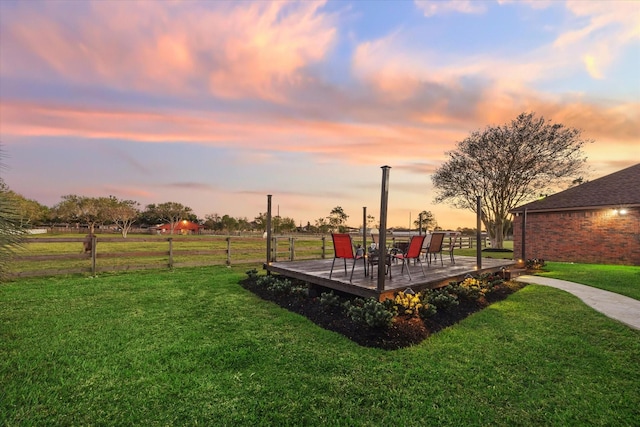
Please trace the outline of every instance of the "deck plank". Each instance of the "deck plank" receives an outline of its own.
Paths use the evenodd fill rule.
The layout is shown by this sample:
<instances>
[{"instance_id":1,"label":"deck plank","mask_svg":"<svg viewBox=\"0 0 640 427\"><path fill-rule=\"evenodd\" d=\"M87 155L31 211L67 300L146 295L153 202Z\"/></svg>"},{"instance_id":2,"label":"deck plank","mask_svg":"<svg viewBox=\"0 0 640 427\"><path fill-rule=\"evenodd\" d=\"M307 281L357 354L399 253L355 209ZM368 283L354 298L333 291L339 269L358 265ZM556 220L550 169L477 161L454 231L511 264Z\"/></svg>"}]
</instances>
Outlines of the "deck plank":
<instances>
[{"instance_id":1,"label":"deck plank","mask_svg":"<svg viewBox=\"0 0 640 427\"><path fill-rule=\"evenodd\" d=\"M422 272L419 265L410 264L411 281L406 271L401 275L401 264L392 265L392 278L386 277L383 291L377 291L377 267L374 271L374 276L365 276L363 261L357 261L353 276L353 281L349 281L353 261L347 260L347 273L345 274L343 260L337 259L331 279L329 276L333 259L274 262L263 266L267 271L307 282L311 285L332 289L358 296L383 299L398 291L410 288L417 292L423 289L444 286L451 281L462 280L466 275L493 272L498 272L503 268L507 269L512 268L516 263L512 260L504 259L482 258L482 270L477 270L475 257L456 256L454 265L447 259L442 266L439 262L433 262L430 267L425 263L426 278Z\"/></svg>"}]
</instances>

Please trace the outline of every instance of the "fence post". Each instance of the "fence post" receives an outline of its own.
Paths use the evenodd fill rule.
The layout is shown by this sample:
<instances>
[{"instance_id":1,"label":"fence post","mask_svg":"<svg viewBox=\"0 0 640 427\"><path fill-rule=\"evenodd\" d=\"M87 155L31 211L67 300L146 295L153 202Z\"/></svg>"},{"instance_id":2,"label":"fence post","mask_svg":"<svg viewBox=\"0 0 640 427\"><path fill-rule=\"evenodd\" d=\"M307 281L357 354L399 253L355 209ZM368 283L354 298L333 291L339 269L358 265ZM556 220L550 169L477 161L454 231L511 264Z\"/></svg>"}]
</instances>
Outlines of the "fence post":
<instances>
[{"instance_id":1,"label":"fence post","mask_svg":"<svg viewBox=\"0 0 640 427\"><path fill-rule=\"evenodd\" d=\"M322 256L321 254L322 259L325 259L326 257L326 236L323 235L322 238Z\"/></svg>"},{"instance_id":2,"label":"fence post","mask_svg":"<svg viewBox=\"0 0 640 427\"><path fill-rule=\"evenodd\" d=\"M289 240L289 247L290 257L290 261L293 261L295 257L295 241L293 237L290 237Z\"/></svg>"},{"instance_id":3,"label":"fence post","mask_svg":"<svg viewBox=\"0 0 640 427\"><path fill-rule=\"evenodd\" d=\"M169 269L173 269L173 263L174 265L173 258L173 252L172 241L172 237L170 237L168 238L169 246L169 258L168 265Z\"/></svg>"},{"instance_id":4,"label":"fence post","mask_svg":"<svg viewBox=\"0 0 640 427\"><path fill-rule=\"evenodd\" d=\"M226 249L227 255L226 265L229 266L231 265L231 237L227 237L226 239L227 247Z\"/></svg>"},{"instance_id":5,"label":"fence post","mask_svg":"<svg viewBox=\"0 0 640 427\"><path fill-rule=\"evenodd\" d=\"M273 237L272 254L272 258L273 262L277 262L278 246L278 239L277 237Z\"/></svg>"},{"instance_id":6,"label":"fence post","mask_svg":"<svg viewBox=\"0 0 640 427\"><path fill-rule=\"evenodd\" d=\"M96 268L97 248L96 250L97 242L97 236L92 234L91 260L92 258L91 271L92 276L96 276Z\"/></svg>"}]
</instances>

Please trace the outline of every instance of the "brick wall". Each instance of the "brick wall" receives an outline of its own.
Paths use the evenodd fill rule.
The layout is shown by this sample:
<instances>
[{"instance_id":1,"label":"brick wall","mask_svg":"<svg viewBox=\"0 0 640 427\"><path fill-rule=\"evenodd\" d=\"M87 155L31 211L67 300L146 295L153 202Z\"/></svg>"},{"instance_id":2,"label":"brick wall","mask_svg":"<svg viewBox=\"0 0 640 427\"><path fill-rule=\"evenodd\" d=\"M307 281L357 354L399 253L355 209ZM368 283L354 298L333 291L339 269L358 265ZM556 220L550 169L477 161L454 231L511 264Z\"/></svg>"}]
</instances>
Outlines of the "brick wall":
<instances>
[{"instance_id":1,"label":"brick wall","mask_svg":"<svg viewBox=\"0 0 640 427\"><path fill-rule=\"evenodd\" d=\"M541 258L547 261L556 261L586 263L640 265L640 208L631 208L626 215L614 214L613 210L599 210L527 213L525 241L525 256L522 255L522 215L514 217L514 259L524 259Z\"/></svg>"}]
</instances>

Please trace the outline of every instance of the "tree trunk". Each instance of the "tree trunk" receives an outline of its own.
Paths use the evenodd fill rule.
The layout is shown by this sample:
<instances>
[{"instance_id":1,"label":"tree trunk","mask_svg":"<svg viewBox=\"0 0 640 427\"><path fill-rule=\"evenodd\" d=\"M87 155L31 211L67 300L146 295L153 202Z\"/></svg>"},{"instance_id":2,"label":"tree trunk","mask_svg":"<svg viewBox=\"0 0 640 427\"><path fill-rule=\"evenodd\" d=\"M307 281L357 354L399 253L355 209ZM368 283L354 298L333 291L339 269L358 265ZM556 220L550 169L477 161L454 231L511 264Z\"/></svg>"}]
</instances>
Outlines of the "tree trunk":
<instances>
[{"instance_id":1,"label":"tree trunk","mask_svg":"<svg viewBox=\"0 0 640 427\"><path fill-rule=\"evenodd\" d=\"M495 221L494 226L494 235L492 239L492 247L499 249L503 249L504 243L504 225L503 220L500 218Z\"/></svg>"}]
</instances>

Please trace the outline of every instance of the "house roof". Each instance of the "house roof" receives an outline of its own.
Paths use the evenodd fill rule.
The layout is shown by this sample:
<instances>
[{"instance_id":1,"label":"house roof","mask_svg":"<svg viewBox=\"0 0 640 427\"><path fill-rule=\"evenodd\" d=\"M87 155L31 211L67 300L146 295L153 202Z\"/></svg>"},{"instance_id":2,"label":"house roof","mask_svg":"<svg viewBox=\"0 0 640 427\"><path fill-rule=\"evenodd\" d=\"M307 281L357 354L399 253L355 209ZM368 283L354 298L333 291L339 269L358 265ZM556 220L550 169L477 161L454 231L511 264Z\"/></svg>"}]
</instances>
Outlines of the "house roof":
<instances>
[{"instance_id":1,"label":"house roof","mask_svg":"<svg viewBox=\"0 0 640 427\"><path fill-rule=\"evenodd\" d=\"M201 227L196 223L192 222L183 220L178 222L174 225L174 230L197 230ZM168 223L160 225L156 227L160 229L164 229L168 230L171 229L171 224L169 223Z\"/></svg>"},{"instance_id":2,"label":"house roof","mask_svg":"<svg viewBox=\"0 0 640 427\"><path fill-rule=\"evenodd\" d=\"M514 208L511 213L523 212L526 207L528 212L539 211L551 211L572 210L593 209L609 207L625 207L640 206L640 163L603 177L587 182L536 201Z\"/></svg>"}]
</instances>

